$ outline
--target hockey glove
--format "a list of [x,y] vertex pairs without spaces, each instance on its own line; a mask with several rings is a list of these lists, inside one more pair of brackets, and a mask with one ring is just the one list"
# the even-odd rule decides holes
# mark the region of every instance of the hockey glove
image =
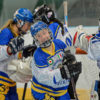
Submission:
[[75,64],[71,64],[67,66],[68,65],[62,65],[64,66],[60,69],[62,77],[62,78],[66,79],[70,79],[68,78],[79,76],[79,74],[80,74],[82,70],[81,65],[82,67],[81,62],[76,62]]
[[37,47],[34,45],[29,45],[23,48],[23,55],[22,53],[23,57],[28,58],[26,57],[32,56]]
[[67,65],[72,64],[76,62],[76,59],[74,55],[69,52],[71,51],[65,51],[62,63],[63,65]]
[[68,79],[69,78],[77,76],[81,73],[82,68],[80,67],[82,66],[81,63],[82,62],[76,62],[76,60],[75,56],[70,53],[71,52],[66,52],[63,58],[63,63],[62,61],[63,66],[60,70],[61,72],[62,78]]
[[23,48],[24,44],[24,39],[20,37],[17,37],[15,38],[9,42],[8,47],[10,47],[12,55],[13,54],[15,54]]

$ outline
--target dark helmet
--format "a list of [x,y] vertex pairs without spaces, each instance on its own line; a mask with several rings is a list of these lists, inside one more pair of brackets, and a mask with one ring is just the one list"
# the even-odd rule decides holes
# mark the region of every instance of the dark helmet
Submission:
[[36,8],[33,15],[34,15],[34,19],[43,21],[43,22],[47,23],[47,24],[55,18],[55,14],[53,10],[49,7],[47,5],[43,5],[41,6]]

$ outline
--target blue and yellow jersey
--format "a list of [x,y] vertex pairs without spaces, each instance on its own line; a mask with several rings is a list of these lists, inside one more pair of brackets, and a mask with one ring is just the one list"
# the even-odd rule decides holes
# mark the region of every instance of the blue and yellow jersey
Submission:
[[53,34],[53,39],[59,39],[63,41],[67,46],[68,48],[69,46],[69,50],[72,45],[72,40],[73,42],[71,34],[69,33],[66,25],[63,25],[64,29],[64,35],[62,35],[62,30],[60,26],[57,22],[54,22],[50,24],[49,27]]
[[67,94],[67,89],[69,84],[69,80],[63,79],[62,79],[60,71],[60,67],[62,67],[62,62],[64,51],[64,50],[66,47],[66,46],[61,40],[57,39],[55,39],[52,43],[53,46],[52,53],[51,53],[44,48],[39,48],[35,51],[31,65],[32,67],[32,72],[34,76],[33,77],[32,89],[37,92],[42,93],[47,93],[53,96],[61,96],[65,94],[66,92]]
[[1,30],[0,35],[0,45],[8,45],[9,41],[13,38],[14,38],[13,34],[9,28],[4,28],[6,29]]
[[0,72],[0,85],[4,85],[10,87],[12,87],[16,85],[16,83],[12,80],[11,80],[7,74],[1,71]]
[[[7,50],[4,51],[4,49],[0,49],[0,55],[1,57],[0,57],[0,85],[4,85],[9,87],[12,87],[15,86],[16,84],[14,81],[9,78],[9,76],[6,73],[4,73],[4,70],[2,70],[7,68],[7,64],[8,64],[7,60],[4,61],[4,60],[2,61],[3,57],[4,59],[7,59],[8,55],[6,54]],[[1,45],[1,47],[0,48],[2,48],[2,46],[8,45],[9,41],[14,38],[13,34],[9,28],[5,28],[5,29],[1,30],[1,32],[0,32],[0,45]],[[2,56],[2,55],[5,55],[5,56]],[[5,54],[2,53],[5,53]],[[7,56],[7,57],[6,57]]]
[[60,27],[58,23],[54,22],[50,24],[49,27],[53,34],[53,38],[56,39],[58,34],[58,31]]

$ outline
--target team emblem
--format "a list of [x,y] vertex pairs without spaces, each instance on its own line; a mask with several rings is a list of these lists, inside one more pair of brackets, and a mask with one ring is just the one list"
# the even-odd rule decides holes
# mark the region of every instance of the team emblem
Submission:
[[62,54],[60,53],[58,56],[59,60],[60,59],[62,58]]
[[52,65],[54,63],[53,59],[49,59],[48,61],[49,65]]

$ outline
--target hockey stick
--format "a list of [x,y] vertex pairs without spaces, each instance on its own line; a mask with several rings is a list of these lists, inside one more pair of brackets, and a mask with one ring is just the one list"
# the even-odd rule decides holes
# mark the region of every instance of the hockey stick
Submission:
[[[24,88],[22,100],[25,100],[25,96],[28,83],[25,83],[24,86]],[[23,58],[22,61],[25,61],[25,58]]]
[[66,71],[67,76],[66,74],[66,76],[70,79],[72,86],[75,98],[75,100],[78,100],[78,97],[76,92],[74,79],[75,78],[71,77],[70,73],[67,67],[67,65],[63,65],[66,67],[64,67]]
[[68,20],[67,7],[67,0],[66,0],[63,2],[64,10],[64,22],[67,26],[68,28]]
[[22,100],[25,100],[25,96],[28,83],[25,83],[24,86],[24,88]]
[[[72,74],[70,73],[68,68],[66,64],[64,65],[65,67],[64,66],[66,74],[66,75],[70,80],[70,84],[73,86],[69,88],[72,89],[74,94],[75,100],[79,100],[76,92],[75,84],[74,77],[70,75]],[[68,51],[64,51],[67,53],[70,53],[69,49]],[[71,100],[73,97],[72,95],[72,97]],[[71,95],[71,94],[70,93],[70,95]]]
[[98,32],[100,32],[100,17],[98,21],[99,25],[98,28]]
[[[64,21],[68,28],[68,4],[67,0],[66,0],[63,2],[64,10]],[[74,78],[70,76],[70,72],[69,74],[71,81],[72,86],[74,94],[76,100],[78,100],[78,97],[76,92],[75,85]],[[66,65],[66,67],[67,67],[67,66]],[[67,68],[67,70],[68,70],[68,69]],[[67,74],[67,73],[66,72],[66,74]]]

